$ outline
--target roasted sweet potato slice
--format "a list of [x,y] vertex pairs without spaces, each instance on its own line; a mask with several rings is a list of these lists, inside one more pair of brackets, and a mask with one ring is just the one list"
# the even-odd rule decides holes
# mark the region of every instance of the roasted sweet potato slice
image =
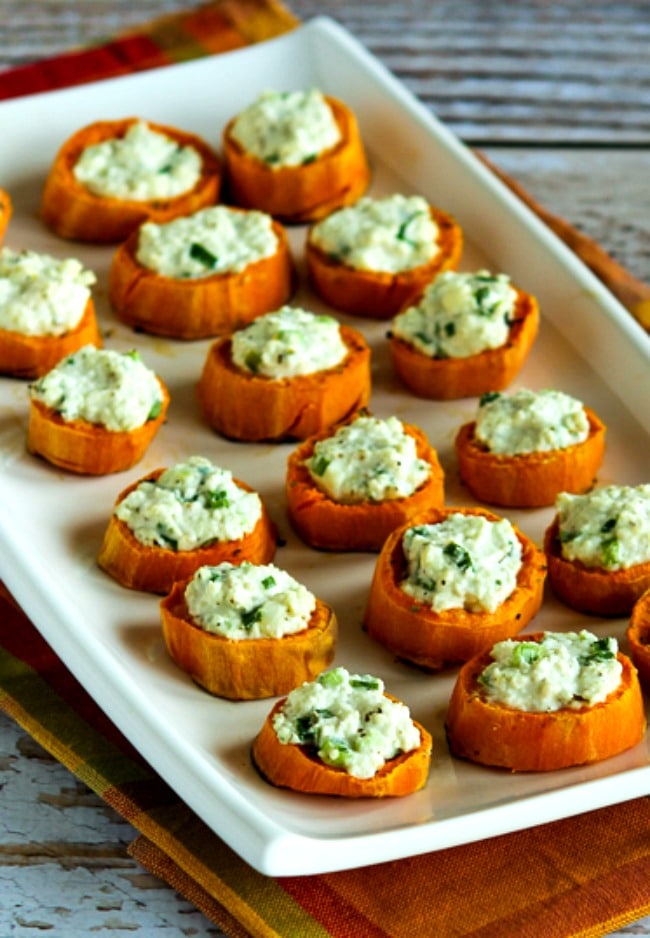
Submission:
[[494,505],[514,507],[535,507],[553,505],[559,492],[582,493],[592,486],[603,458],[605,446],[605,426],[591,409],[585,408],[589,424],[589,434],[586,440],[562,449],[519,454],[513,456],[490,452],[475,436],[475,421],[466,423],[459,430],[455,440],[455,447],[461,480],[479,501]]
[[145,201],[122,199],[94,194],[74,177],[73,169],[83,150],[92,145],[123,136],[138,119],[134,117],[117,120],[98,121],[80,129],[63,144],[55,158],[46,180],[41,203],[41,216],[46,225],[62,238],[97,243],[112,243],[123,241],[140,224],[148,219],[159,222],[193,212],[218,200],[221,182],[221,167],[217,156],[205,142],[193,134],[168,126],[147,122],[149,127],[175,140],[179,146],[190,146],[199,152],[202,162],[201,176],[195,187],[188,192],[169,199]]
[[630,621],[626,633],[632,659],[637,668],[642,683],[645,689],[650,693],[650,588],[634,604]]
[[[256,525],[250,533],[235,541],[216,541],[193,550],[177,551],[154,545],[146,545],[137,539],[126,523],[112,513],[105,533],[98,557],[98,565],[123,586],[133,589],[162,594],[167,593],[176,581],[188,579],[201,565],[216,565],[225,561],[236,563],[247,561],[255,563],[268,563],[273,559],[276,549],[276,529],[263,502],[262,513]],[[155,481],[165,470],[161,468],[125,488],[116,499],[116,506],[143,481]],[[248,491],[253,490],[245,483],[235,478],[236,485]]]
[[[577,709],[566,707],[552,712],[531,712],[519,710],[489,701],[481,693],[478,677],[491,660],[489,651],[474,657],[461,668],[450,701],[446,719],[446,729],[452,754],[486,765],[501,767],[516,771],[548,771],[601,761],[636,745],[644,736],[646,724],[642,696],[636,672],[628,657],[619,653],[618,657],[623,667],[621,683],[603,702]],[[537,641],[541,635],[525,635],[525,641]]]
[[390,337],[390,352],[394,368],[399,378],[410,391],[419,397],[437,400],[449,400],[475,396],[492,391],[503,390],[510,385],[520,370],[531,349],[539,328],[539,310],[536,298],[518,289],[512,323],[507,342],[499,348],[486,350],[463,358],[432,358],[424,354],[408,342],[394,335]]
[[445,270],[456,268],[460,260],[463,244],[462,229],[451,215],[431,205],[429,211],[438,228],[437,252],[428,263],[396,273],[357,269],[330,257],[315,244],[309,231],[306,246],[306,262],[311,285],[317,294],[334,308],[352,314],[379,320],[387,319],[397,314],[404,306],[419,295],[427,284],[438,274]]
[[478,653],[493,646],[497,641],[513,636],[523,629],[538,611],[542,601],[546,566],[543,553],[529,538],[515,528],[515,533],[522,546],[522,561],[515,590],[494,612],[474,612],[459,608],[446,609],[439,612],[416,600],[399,587],[406,576],[407,568],[402,543],[405,530],[417,524],[433,524],[441,522],[452,513],[477,514],[493,521],[501,520],[495,515],[481,508],[442,508],[433,509],[415,517],[388,536],[379,554],[372,579],[364,620],[368,634],[394,654],[427,670],[436,671],[455,663],[466,661]]
[[223,135],[223,150],[229,196],[235,204],[248,208],[257,208],[289,223],[303,223],[321,218],[337,208],[353,203],[364,193],[369,183],[370,171],[355,116],[348,106],[333,97],[325,96],[341,132],[340,142],[310,162],[299,166],[272,166],[246,152],[230,133],[235,117],[226,125]]

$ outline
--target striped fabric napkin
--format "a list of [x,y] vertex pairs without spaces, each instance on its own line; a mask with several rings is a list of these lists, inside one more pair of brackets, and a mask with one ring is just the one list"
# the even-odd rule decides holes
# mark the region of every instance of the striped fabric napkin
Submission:
[[[356,870],[305,877],[269,878],[253,870],[207,828],[139,756],[76,681],[0,584],[0,707],[141,833],[130,847],[133,856],[190,900],[229,935],[268,938],[411,938],[415,936],[498,936],[502,938],[585,938],[602,935],[650,913],[650,799],[643,798],[558,822],[473,844]],[[168,17],[98,47],[77,51],[0,74],[0,99],[106,78],[247,45],[294,28],[298,19],[274,0],[220,0],[188,13]]]

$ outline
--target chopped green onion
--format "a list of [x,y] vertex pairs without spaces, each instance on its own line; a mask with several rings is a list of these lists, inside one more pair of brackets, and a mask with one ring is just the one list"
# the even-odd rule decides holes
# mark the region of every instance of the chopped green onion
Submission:
[[199,262],[209,269],[213,269],[218,262],[218,258],[202,245],[196,242],[191,244],[189,251],[189,254],[191,258]]

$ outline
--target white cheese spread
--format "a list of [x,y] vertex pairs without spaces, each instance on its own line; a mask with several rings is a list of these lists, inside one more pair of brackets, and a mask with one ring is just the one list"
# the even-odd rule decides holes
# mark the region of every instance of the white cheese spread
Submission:
[[96,281],[95,274],[82,266],[81,262],[73,258],[61,259],[32,251],[16,252],[4,247],[0,252],[0,328],[30,336],[61,336],[77,326],[82,317],[90,296],[90,288]]
[[313,454],[306,462],[310,475],[319,488],[332,499],[340,503],[351,504],[367,501],[377,502],[411,496],[430,476],[430,464],[418,457],[415,439],[406,432],[400,420],[395,417],[383,419],[360,415],[354,421],[340,428],[331,436],[317,442],[314,447]]
[[278,240],[272,228],[272,217],[259,211],[237,211],[224,206],[214,206],[163,224],[147,222],[139,230],[136,258],[140,264],[166,277],[181,279],[199,279],[217,274],[242,272],[249,265],[274,254],[278,248]]
[[280,638],[303,630],[308,627],[310,619],[316,607],[315,596],[285,571],[272,564],[258,565],[248,562],[237,565],[225,562],[215,566],[202,566],[194,575],[185,589],[186,604],[193,621],[207,631],[235,641],[263,638]]
[[349,352],[341,336],[339,324],[332,316],[314,314],[297,307],[284,306],[278,310],[261,316],[244,328],[234,333],[231,342],[231,357],[234,364],[247,372],[273,379],[289,378],[313,373],[334,367],[342,362]]
[[585,630],[578,632],[561,633],[545,632],[541,641],[507,640],[497,643],[490,652],[494,661],[478,677],[482,694],[487,700],[522,711],[533,712],[552,712],[563,708],[580,709],[603,701],[620,685],[622,666],[617,657],[618,645],[615,638],[599,638]]
[[392,333],[431,358],[463,358],[504,345],[508,338],[516,302],[516,292],[505,274],[492,275],[482,269],[474,274],[448,271],[442,273],[426,288],[420,301],[397,316],[393,321]]
[[309,235],[311,243],[333,260],[359,270],[393,273],[413,269],[429,262],[438,254],[438,228],[431,215],[428,203],[423,197],[397,194],[381,199],[363,197],[353,205],[335,211],[313,227]]
[[202,170],[202,160],[198,151],[192,146],[182,146],[165,134],[152,129],[143,121],[137,121],[128,128],[124,136],[112,138],[85,148],[73,168],[75,179],[95,195],[126,200],[147,201],[173,198],[191,190],[198,184]]
[[250,154],[274,168],[288,166],[299,166],[312,162],[323,152],[335,146],[341,139],[341,132],[330,107],[320,91],[312,89],[307,91],[284,92],[266,91],[236,117],[230,131],[232,137]]
[[627,569],[637,564],[650,562],[650,483],[636,486],[625,486],[613,485],[597,489],[583,495],[561,493],[556,500],[556,508],[559,524],[559,536],[562,556],[569,561],[578,561],[588,567],[600,567],[611,571]]
[[380,679],[370,675],[351,674],[344,668],[340,667],[321,674],[316,681],[304,684],[290,693],[280,711],[275,715],[273,725],[280,743],[306,746],[328,765],[338,767],[357,778],[372,778],[387,761],[417,748],[421,744],[420,732],[411,719],[408,708],[403,703],[392,701],[384,695],[384,684]]
[[81,420],[100,425],[111,431],[130,431],[157,417],[162,407],[162,390],[155,373],[146,366],[136,351],[124,353],[87,346],[61,360],[56,367],[30,386],[31,397],[58,412],[65,421]]
[[127,525],[138,541],[148,546],[157,546],[176,551],[190,551],[211,543],[238,540],[253,530],[262,513],[261,501],[257,493],[247,491],[235,482],[231,472],[214,465],[206,458],[195,456],[166,470],[155,480],[142,480],[116,507],[114,514]]
[[517,576],[522,564],[522,547],[510,522],[505,519],[492,521],[482,516],[453,513],[439,523],[415,526],[407,530],[403,537],[403,550],[407,562],[408,576],[400,585],[404,592],[438,612],[458,607],[473,612],[492,612],[512,594],[517,584]]
[[521,389],[509,395],[496,392],[486,394],[481,398],[476,420],[474,433],[477,440],[493,453],[507,455],[515,455],[564,449],[586,440],[589,434],[589,423],[583,404],[578,400],[563,392],[551,389],[536,391]]

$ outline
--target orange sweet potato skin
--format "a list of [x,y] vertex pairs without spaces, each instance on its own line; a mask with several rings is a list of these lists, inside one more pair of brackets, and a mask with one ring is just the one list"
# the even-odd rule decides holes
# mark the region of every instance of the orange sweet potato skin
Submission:
[[406,563],[401,540],[407,529],[416,525],[439,523],[453,513],[477,514],[494,521],[501,519],[487,510],[476,508],[443,508],[430,510],[414,518],[388,536],[379,554],[372,579],[364,620],[368,634],[399,658],[409,661],[426,670],[437,671],[455,663],[462,662],[491,647],[498,641],[513,636],[523,629],[539,610],[542,601],[546,567],[543,552],[517,529],[517,536],[522,546],[522,566],[518,574],[516,590],[493,612],[472,612],[461,609],[450,609],[437,612],[405,593],[398,585],[406,578]]
[[8,192],[0,187],[0,244],[1,244],[8,226],[12,213],[12,202]]
[[243,441],[304,439],[344,419],[367,404],[370,394],[370,350],[362,334],[348,326],[341,326],[341,336],[349,351],[341,365],[309,375],[273,380],[245,372],[233,364],[230,353],[231,337],[217,339],[209,350],[197,388],[198,399],[205,418],[210,426],[226,437]]
[[[451,696],[446,719],[446,730],[451,751],[455,756],[483,764],[522,772],[554,770],[601,761],[632,747],[642,740],[646,726],[643,701],[636,670],[626,655],[618,654],[623,668],[621,685],[601,703],[575,710],[567,707],[553,712],[525,712],[487,701],[481,694],[478,676],[491,661],[490,654],[486,652],[469,661],[461,668]],[[526,635],[521,638],[529,641],[539,639],[540,635]]]
[[289,456],[286,481],[287,508],[291,523],[304,542],[318,549],[341,551],[352,550],[379,551],[390,531],[404,524],[412,517],[431,507],[442,507],[444,499],[444,474],[436,452],[430,445],[423,431],[413,425],[404,425],[406,432],[416,440],[418,457],[427,461],[431,468],[429,477],[411,496],[379,502],[366,501],[358,504],[343,504],[332,499],[317,487],[304,463],[312,454],[317,441],[333,434],[331,430],[309,438]]
[[114,256],[109,275],[109,298],[118,318],[130,326],[154,334],[179,339],[191,340],[223,335],[245,325],[260,315],[282,306],[293,292],[294,276],[286,230],[274,220],[273,229],[278,241],[277,252],[250,265],[240,272],[224,273],[198,279],[177,279],[164,276],[141,265],[137,259],[138,231],[133,232],[119,248]]
[[273,785],[305,793],[324,794],[352,798],[365,798],[398,797],[410,794],[420,789],[426,784],[431,760],[432,738],[422,725],[414,721],[420,732],[421,740],[417,749],[396,757],[388,762],[371,779],[359,779],[340,769],[326,765],[300,745],[280,743],[273,727],[273,716],[284,705],[284,700],[279,700],[274,706],[253,743],[252,752],[253,762],[263,777]]
[[116,120],[100,121],[80,129],[63,144],[56,156],[46,180],[41,202],[41,216],[46,225],[62,238],[97,243],[115,243],[124,240],[138,225],[147,220],[164,222],[180,215],[189,214],[218,200],[221,182],[221,166],[215,153],[204,141],[194,135],[181,130],[147,121],[150,128],[171,137],[181,146],[192,146],[199,152],[203,164],[201,178],[191,191],[166,200],[145,201],[125,200],[95,195],[75,179],[73,169],[83,150],[89,146],[122,136],[137,119],[133,117]]
[[71,330],[60,336],[40,336],[26,335],[13,331],[0,329],[0,373],[15,377],[32,379],[46,374],[64,357],[87,345],[92,345],[99,348],[103,345],[97,322],[93,300],[89,298],[79,323]]
[[307,629],[278,639],[270,638],[235,640],[209,633],[192,622],[184,599],[185,581],[174,584],[170,593],[161,603],[161,618],[164,638],[170,655],[180,668],[188,673],[196,683],[214,695],[234,700],[259,699],[286,694],[304,682],[313,679],[330,664],[334,656],[338,629],[335,615],[328,605],[318,599]]
[[110,431],[103,427],[80,420],[65,421],[57,412],[36,400],[30,401],[27,441],[28,451],[65,470],[84,475],[102,475],[125,470],[136,464],[142,457],[165,419],[169,403],[169,394],[163,383],[159,380],[163,396],[161,411],[157,417],[130,431]]
[[430,213],[439,230],[437,239],[438,253],[427,263],[414,268],[396,273],[361,270],[349,266],[338,260],[331,259],[312,241],[312,231],[308,233],[306,248],[306,259],[309,278],[314,291],[330,305],[337,309],[351,314],[379,320],[390,318],[411,301],[421,294],[424,288],[435,276],[443,271],[456,268],[460,261],[463,245],[462,229],[451,215],[430,205]]
[[234,203],[247,208],[257,208],[289,223],[303,223],[321,218],[337,208],[353,203],[366,191],[370,178],[370,172],[355,116],[345,104],[337,99],[326,96],[342,135],[339,143],[310,163],[295,167],[273,167],[247,153],[230,134],[235,117],[226,125],[223,135],[223,150],[229,195]]
[[[176,581],[186,580],[200,567],[206,565],[216,565],[223,562],[240,563],[247,561],[260,564],[270,563],[275,555],[277,540],[275,527],[269,516],[266,506],[262,502],[262,511],[258,522],[250,533],[235,541],[215,542],[192,550],[176,551],[157,546],[144,545],[133,534],[127,524],[112,514],[108,524],[98,556],[98,565],[124,587],[159,594],[166,594]],[[165,469],[156,470],[125,488],[116,499],[116,506],[143,481],[155,481]],[[253,490],[245,483],[235,478],[236,484],[247,491]]]
[[638,671],[641,682],[644,688],[650,693],[650,588],[637,600],[633,608],[626,634],[632,659]]
[[397,336],[391,336],[389,346],[393,365],[399,378],[410,391],[419,397],[437,400],[449,400],[475,396],[507,388],[518,374],[536,338],[539,326],[539,308],[536,298],[518,289],[513,322],[507,342],[499,348],[487,350],[464,358],[430,358]]
[[559,523],[557,515],[545,532],[544,549],[547,558],[549,582],[557,596],[570,607],[585,613],[607,616],[629,615],[635,603],[650,586],[650,561],[635,565],[627,569],[614,571],[598,567],[588,567],[577,561],[569,561],[563,558],[558,534]]
[[455,447],[461,480],[478,500],[494,505],[514,507],[538,507],[552,505],[560,492],[581,493],[591,488],[603,458],[605,447],[605,426],[591,409],[585,408],[589,423],[589,435],[585,441],[563,449],[510,456],[492,453],[475,438],[475,422],[464,424],[459,430],[455,440]]

